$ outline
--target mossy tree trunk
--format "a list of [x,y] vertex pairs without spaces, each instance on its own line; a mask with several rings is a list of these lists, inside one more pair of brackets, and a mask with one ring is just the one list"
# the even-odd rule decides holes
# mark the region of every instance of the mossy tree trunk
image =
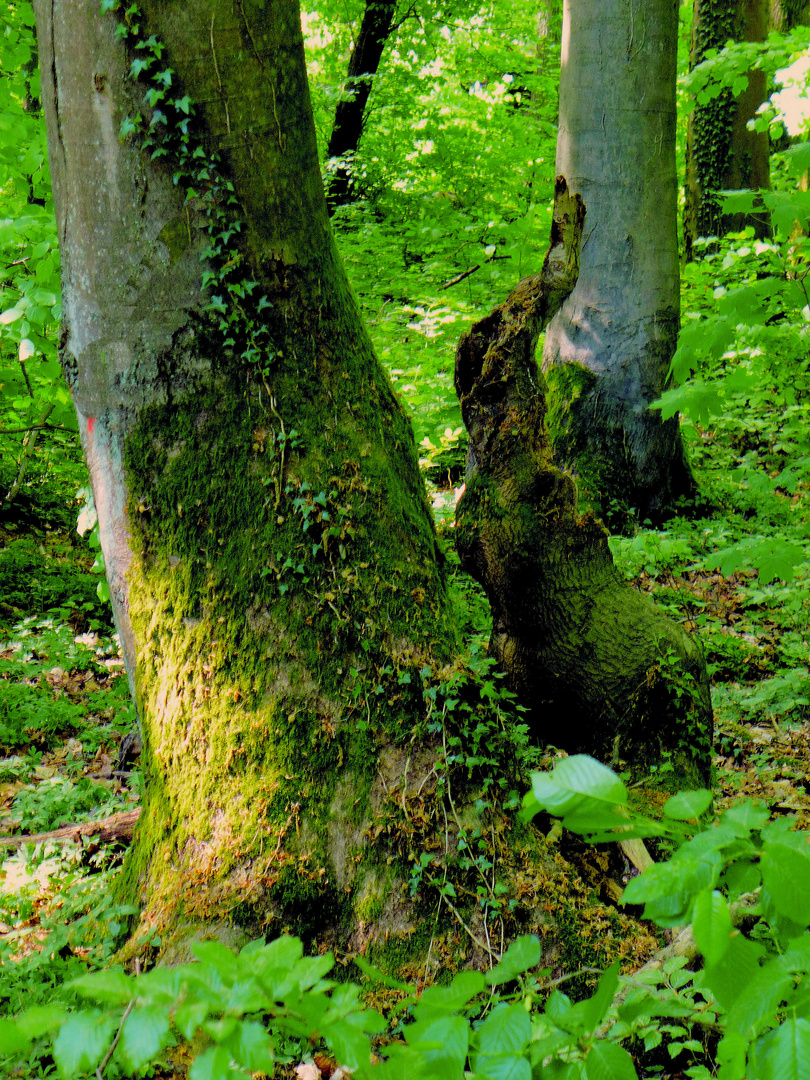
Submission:
[[662,422],[660,412],[648,407],[661,393],[680,325],[675,148],[675,87],[678,11],[676,0],[656,0],[640,5],[633,0],[566,0],[564,7],[557,170],[585,200],[588,216],[578,284],[546,331],[543,362],[550,391],[549,424],[557,463],[575,470],[585,502],[612,524],[620,527],[634,509],[641,518],[661,519],[678,497],[692,492],[692,477],[686,465],[676,419]]
[[[689,122],[687,145],[684,218],[684,246],[686,259],[692,259],[695,240],[701,237],[719,237],[751,225],[759,238],[769,235],[770,221],[766,211],[723,215],[721,190],[758,189],[769,188],[769,137],[767,132],[749,131],[747,126],[768,94],[767,80],[764,71],[749,71],[747,88],[736,98],[729,90],[705,104],[696,103]],[[691,67],[701,62],[709,49],[721,49],[730,41],[764,41],[769,30],[770,6],[767,0],[695,0],[690,58]]]
[[463,566],[484,585],[493,611],[491,649],[528,712],[529,727],[539,740],[644,772],[668,758],[676,773],[693,784],[710,782],[712,712],[703,653],[688,633],[620,579],[614,566],[605,529],[591,516],[577,515],[575,482],[554,465],[546,415],[547,386],[533,356],[539,334],[569,293],[576,278],[583,207],[580,197],[567,195],[564,180],[559,177],[552,245],[541,274],[522,280],[506,301],[464,334],[457,351],[455,381],[463,417],[470,435],[465,490],[456,512],[456,543]]
[[[62,353],[90,469],[115,613],[143,727],[146,804],[124,874],[124,889],[146,904],[144,928],[216,919],[237,907],[271,929],[297,909],[324,928],[333,923],[357,927],[351,905],[364,890],[356,864],[380,763],[423,713],[420,670],[449,660],[455,643],[439,549],[418,469],[412,430],[363,328],[332,238],[318,165],[297,0],[244,0],[224,7],[215,0],[143,0],[136,40],[158,39],[167,49],[153,70],[170,72],[171,87],[152,147],[118,134],[144,106],[144,86],[126,73],[149,49],[128,49],[114,36],[118,15],[99,16],[98,0],[36,3],[63,274]],[[178,166],[159,152],[184,125],[201,154],[194,195],[175,181]],[[186,88],[198,104],[190,124],[183,120]],[[212,240],[208,230],[212,213],[230,200]],[[385,897],[389,919],[400,895]]]
[[346,97],[338,102],[327,151],[328,158],[337,160],[328,183],[327,202],[331,212],[338,206],[357,197],[357,189],[353,181],[353,158],[357,151],[364,128],[366,107],[371,90],[373,77],[377,74],[384,49],[393,27],[397,0],[366,0],[362,20],[352,51],[343,90]]

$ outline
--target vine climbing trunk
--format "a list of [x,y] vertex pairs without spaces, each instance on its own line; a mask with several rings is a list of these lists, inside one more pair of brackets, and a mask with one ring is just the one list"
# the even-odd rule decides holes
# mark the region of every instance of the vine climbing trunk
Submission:
[[353,179],[353,161],[364,129],[366,109],[374,78],[378,72],[384,49],[392,29],[396,7],[396,0],[366,0],[362,21],[350,58],[342,97],[337,106],[327,151],[332,167],[328,185],[327,203],[331,213],[337,206],[356,197],[357,191]]
[[701,651],[689,634],[621,580],[613,564],[606,531],[592,516],[579,517],[574,480],[554,465],[546,418],[547,387],[533,357],[539,334],[571,292],[577,279],[584,211],[580,196],[568,194],[564,179],[558,178],[552,244],[541,274],[522,280],[506,300],[462,337],[456,353],[455,383],[469,440],[465,490],[456,510],[456,543],[463,567],[482,583],[492,607],[493,627],[490,649],[528,713],[530,728],[543,741],[642,771],[670,756],[679,773],[695,783],[709,783],[712,716],[706,668]]
[[567,0],[564,4],[557,170],[586,201],[588,216],[578,283],[546,331],[543,362],[550,391],[549,425],[557,463],[576,471],[583,500],[614,527],[622,527],[633,510],[641,518],[661,519],[678,499],[694,490],[675,418],[663,423],[660,412],[649,407],[663,388],[679,329],[679,280],[675,146],[675,89],[678,5],[674,0],[605,0],[595,5],[586,0]]
[[[760,239],[771,232],[767,211],[727,214],[721,212],[723,190],[764,189],[769,188],[769,133],[748,130],[748,124],[768,95],[767,77],[762,70],[748,71],[746,88],[736,97],[729,89],[706,103],[696,103],[688,126],[684,216],[684,246],[686,259],[693,258],[695,241],[699,238],[718,237],[751,226]],[[700,63],[710,49],[720,50],[730,41],[765,41],[771,15],[769,0],[695,0],[690,59],[691,67]]]

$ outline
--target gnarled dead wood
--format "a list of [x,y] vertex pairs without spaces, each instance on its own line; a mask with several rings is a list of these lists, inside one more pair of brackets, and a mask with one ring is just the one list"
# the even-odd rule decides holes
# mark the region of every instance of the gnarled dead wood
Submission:
[[606,531],[597,519],[577,514],[575,479],[554,466],[546,422],[546,383],[534,359],[537,337],[576,283],[585,207],[560,176],[557,181],[551,245],[540,274],[521,280],[505,302],[472,326],[458,344],[454,379],[469,440],[465,491],[456,510],[456,543],[463,567],[482,584],[490,602],[494,621],[490,647],[523,705],[529,709],[529,721],[539,739],[572,751],[588,752],[602,760],[646,767],[668,755],[687,782],[706,783],[709,777],[712,712],[704,660],[699,646],[686,631],[621,579],[613,564]]

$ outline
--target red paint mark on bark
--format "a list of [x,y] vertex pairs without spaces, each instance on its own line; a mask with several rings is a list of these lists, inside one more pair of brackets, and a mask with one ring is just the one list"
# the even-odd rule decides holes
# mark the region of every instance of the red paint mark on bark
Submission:
[[87,431],[89,436],[92,437],[94,431],[95,423],[95,418],[91,417],[87,417]]

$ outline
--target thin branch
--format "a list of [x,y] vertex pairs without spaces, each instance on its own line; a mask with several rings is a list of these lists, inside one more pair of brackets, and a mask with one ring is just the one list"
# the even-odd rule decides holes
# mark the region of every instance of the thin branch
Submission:
[[445,290],[459,283],[477,271],[481,268],[481,264],[476,264],[475,266],[445,283],[441,288]]
[[128,1003],[124,1012],[118,1029],[110,1047],[96,1070],[96,1074],[97,1080],[103,1080],[103,1074],[118,1044],[123,1028],[124,1023],[133,1010],[135,1004],[134,1000]]
[[488,945],[475,935],[473,931],[467,925],[458,911],[444,893],[440,895],[462,927],[466,932],[472,941],[481,948],[498,962],[500,962],[501,958],[500,954],[491,949]]
[[37,430],[64,431],[71,431],[61,425],[55,425],[43,422],[15,429],[10,429],[0,428],[0,435],[8,435],[26,433]]

